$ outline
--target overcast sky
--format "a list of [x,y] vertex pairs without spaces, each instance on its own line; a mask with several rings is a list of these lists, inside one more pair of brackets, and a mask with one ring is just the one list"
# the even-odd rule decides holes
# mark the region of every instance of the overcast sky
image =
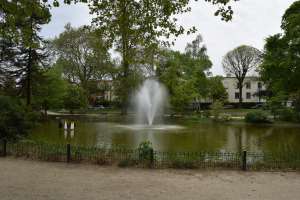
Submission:
[[[230,50],[242,44],[253,46],[261,50],[263,49],[265,38],[269,36],[280,32],[281,18],[285,11],[295,0],[241,0],[233,4],[233,9],[235,13],[233,21],[227,23],[220,20],[220,18],[213,15],[216,8],[202,0],[191,3],[192,12],[186,14],[179,17],[179,23],[183,24],[186,27],[195,26],[202,35],[205,43],[208,49],[208,54],[213,63],[212,71],[214,75],[220,74],[224,74],[221,63],[223,56]],[[42,34],[45,38],[53,37],[62,32],[66,23],[70,22],[74,26],[78,26],[91,23],[91,19],[88,8],[82,4],[78,4],[70,6],[64,5],[59,8],[52,9],[52,18],[51,22],[43,27]],[[177,50],[183,51],[187,42],[189,42],[194,39],[197,34],[187,36],[185,35],[178,37],[174,47],[173,48]]]

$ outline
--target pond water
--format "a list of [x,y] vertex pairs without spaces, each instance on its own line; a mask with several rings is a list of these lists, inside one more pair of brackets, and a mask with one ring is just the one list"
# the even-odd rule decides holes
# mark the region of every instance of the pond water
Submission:
[[153,128],[142,128],[138,126],[131,126],[129,120],[109,120],[98,122],[76,121],[75,132],[66,131],[59,129],[57,121],[51,121],[40,125],[32,131],[29,137],[33,140],[43,142],[59,144],[70,143],[74,145],[85,146],[100,146],[104,145],[113,146],[123,145],[129,148],[136,148],[142,142],[148,140],[151,142],[155,150],[162,151],[203,151],[226,152],[238,152],[242,150],[246,150],[256,152],[282,152],[287,151],[300,152],[300,126],[296,125],[279,124],[265,125],[252,125],[241,122],[223,123],[204,122],[185,120],[168,120],[167,127],[156,126]]

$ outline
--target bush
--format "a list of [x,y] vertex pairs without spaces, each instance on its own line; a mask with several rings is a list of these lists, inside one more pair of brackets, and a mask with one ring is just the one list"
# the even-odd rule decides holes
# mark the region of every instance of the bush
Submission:
[[289,122],[296,121],[297,119],[297,115],[295,111],[291,108],[282,108],[284,109],[279,109],[277,112],[279,119],[283,121],[287,121]]
[[245,121],[251,123],[268,123],[272,122],[268,119],[268,114],[265,112],[261,110],[257,110],[255,111],[249,112],[245,117]]
[[153,148],[151,142],[147,141],[140,143],[139,148],[138,146],[139,155],[139,159],[142,160],[147,161],[145,160],[152,161],[153,161]]
[[220,101],[215,101],[211,106],[211,114],[213,115],[214,119],[214,120],[219,121],[220,115],[223,108],[223,103]]
[[27,131],[33,126],[33,122],[36,121],[37,116],[36,114],[32,112],[28,112],[22,102],[16,100],[16,99],[9,97],[4,96],[0,96],[0,139],[13,140],[15,140],[22,137],[22,136],[26,135]]
[[221,114],[219,117],[218,121],[221,122],[227,122],[232,120],[232,118],[230,114]]

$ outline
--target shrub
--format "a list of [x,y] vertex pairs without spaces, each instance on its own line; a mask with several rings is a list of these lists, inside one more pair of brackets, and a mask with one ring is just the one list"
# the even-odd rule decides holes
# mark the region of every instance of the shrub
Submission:
[[219,117],[218,121],[223,122],[227,122],[232,120],[232,118],[230,114],[221,114]]
[[295,111],[291,108],[283,108],[281,109],[280,109],[277,111],[279,119],[283,121],[287,121],[292,122],[290,121],[295,121],[297,120],[297,116]]
[[139,148],[138,146],[139,158],[140,160],[144,160],[153,161],[153,148],[151,142],[147,141],[140,143]]
[[215,101],[211,106],[211,114],[213,115],[214,119],[214,120],[218,121],[220,116],[221,111],[223,108],[223,103],[220,101]]
[[265,112],[261,110],[257,110],[255,111],[249,112],[245,117],[245,121],[251,123],[270,123],[270,120],[268,118],[268,114]]
[[22,136],[26,135],[27,131],[32,127],[34,123],[32,122],[36,121],[37,116],[32,112],[28,112],[22,102],[16,100],[16,99],[9,97],[4,96],[0,96],[0,139],[13,140],[15,140],[22,137]]

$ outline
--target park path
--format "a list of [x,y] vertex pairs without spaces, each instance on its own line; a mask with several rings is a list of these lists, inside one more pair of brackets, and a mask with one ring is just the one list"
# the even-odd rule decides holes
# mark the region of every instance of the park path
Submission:
[[300,200],[300,173],[294,172],[283,173],[279,172],[251,172],[229,171],[175,170],[161,170],[139,169],[132,168],[128,169],[123,169],[115,167],[102,167],[94,165],[58,163],[42,162],[9,158],[0,158],[0,200],[64,200],[68,199],[77,200],[125,200],[129,199],[144,200],[148,199],[159,200],[240,200]]

